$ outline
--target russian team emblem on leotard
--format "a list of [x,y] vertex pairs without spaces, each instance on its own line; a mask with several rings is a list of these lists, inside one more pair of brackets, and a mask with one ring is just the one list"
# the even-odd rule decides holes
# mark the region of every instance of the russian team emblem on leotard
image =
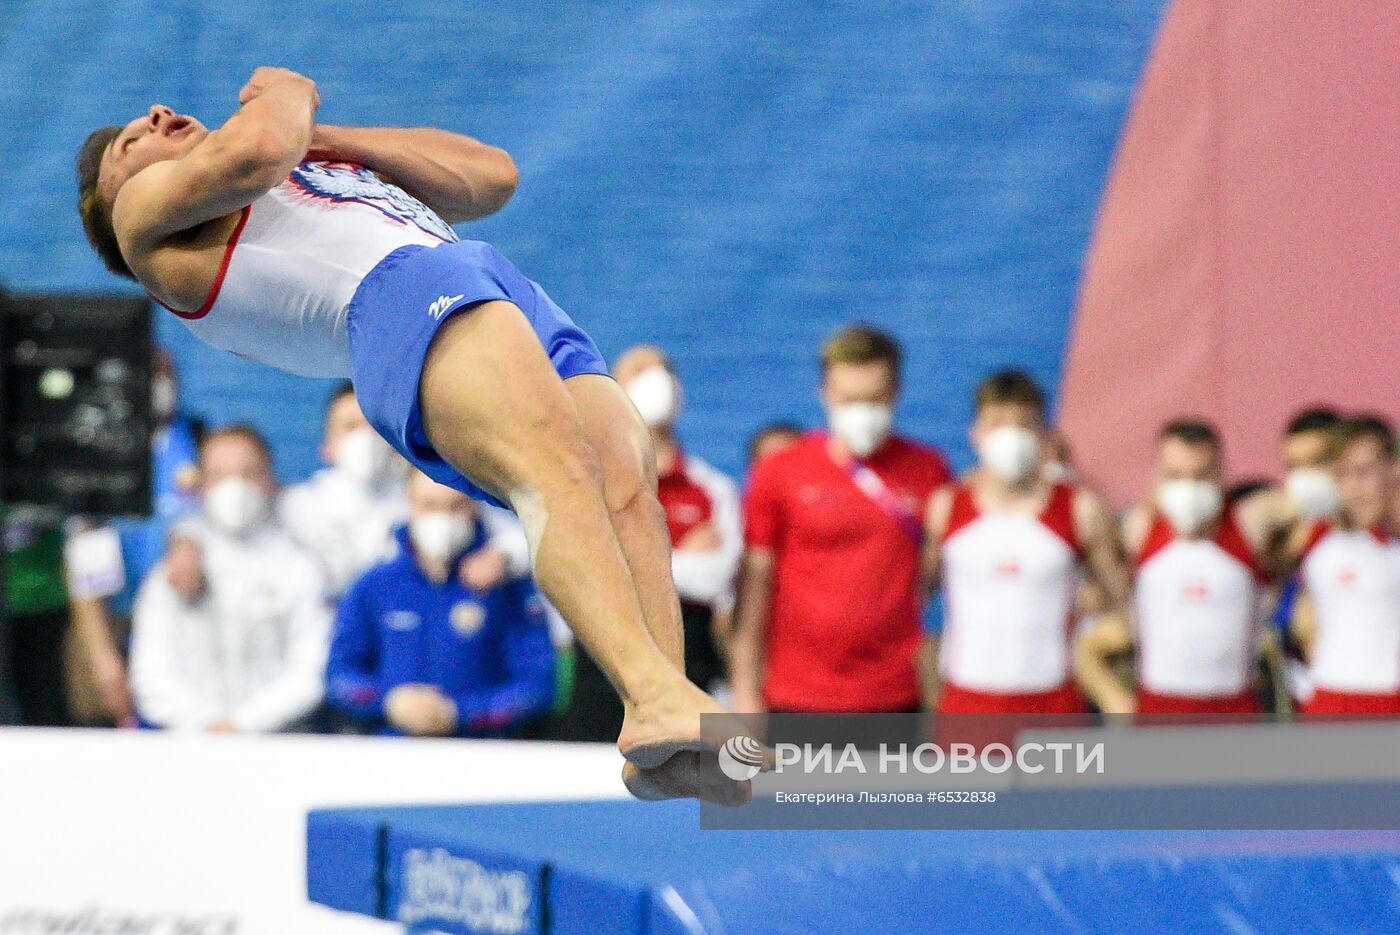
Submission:
[[285,184],[297,197],[333,203],[353,202],[372,207],[394,223],[416,226],[425,233],[447,242],[455,242],[457,238],[454,231],[432,210],[399,187],[386,183],[366,167],[351,163],[335,162],[301,162],[290,174]]

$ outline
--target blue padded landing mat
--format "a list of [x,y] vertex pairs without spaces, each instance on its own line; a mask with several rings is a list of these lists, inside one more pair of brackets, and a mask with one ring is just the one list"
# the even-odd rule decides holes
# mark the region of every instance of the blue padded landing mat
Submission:
[[331,907],[403,922],[411,932],[553,935],[817,935],[821,933],[1179,933],[1191,932],[1367,935],[1400,932],[1400,832],[896,831],[702,831],[695,803],[605,802],[327,810],[311,813],[308,823],[308,882],[310,899]]

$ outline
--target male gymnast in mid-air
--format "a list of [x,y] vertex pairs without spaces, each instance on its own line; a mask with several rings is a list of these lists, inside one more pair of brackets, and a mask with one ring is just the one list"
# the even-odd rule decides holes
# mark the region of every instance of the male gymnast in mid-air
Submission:
[[203,340],[235,354],[302,375],[352,378],[361,406],[377,430],[406,458],[440,483],[511,505],[526,530],[537,581],[620,692],[626,714],[619,741],[627,787],[641,799],[696,796],[731,804],[746,801],[750,786],[729,780],[717,768],[715,749],[700,738],[700,717],[723,709],[683,676],[681,615],[671,576],[670,548],[648,433],[590,338],[533,282],[485,242],[459,241],[450,225],[499,211],[515,191],[517,171],[508,153],[465,136],[434,129],[367,129],[316,124],[319,94],[313,81],[288,69],[258,68],[239,94],[240,109],[216,131],[159,104],[128,124],[97,129],[83,144],[78,160],[80,214],[89,240],[110,270],[138,282]]

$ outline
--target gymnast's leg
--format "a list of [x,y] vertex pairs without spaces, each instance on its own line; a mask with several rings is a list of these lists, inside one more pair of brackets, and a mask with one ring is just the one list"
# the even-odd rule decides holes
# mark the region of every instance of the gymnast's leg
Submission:
[[440,329],[429,349],[420,382],[420,402],[426,434],[439,454],[479,485],[512,505],[520,516],[530,542],[538,582],[620,693],[627,715],[619,747],[628,760],[645,769],[659,766],[678,752],[706,749],[700,738],[700,715],[724,710],[712,699],[687,681],[679,665],[679,632],[672,638],[660,624],[661,639],[655,637],[605,497],[604,469],[599,455],[588,442],[575,401],[555,371],[524,314],[512,302],[490,301],[457,313]]
[[564,381],[575,403],[586,441],[598,455],[602,470],[604,500],[629,569],[653,640],[676,668],[684,671],[683,624],[671,569],[671,546],[663,507],[657,497],[657,471],[651,438],[630,400],[614,379],[596,374],[583,374]]

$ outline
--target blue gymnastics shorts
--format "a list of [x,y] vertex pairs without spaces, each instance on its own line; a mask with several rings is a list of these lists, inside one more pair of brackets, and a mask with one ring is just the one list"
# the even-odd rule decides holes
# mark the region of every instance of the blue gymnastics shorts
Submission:
[[380,261],[359,284],[347,310],[352,380],[359,403],[369,422],[402,456],[433,479],[484,501],[501,503],[441,457],[428,440],[423,424],[419,398],[420,379],[428,350],[437,331],[453,316],[489,300],[505,300],[518,306],[529,321],[561,379],[583,374],[608,374],[607,366],[596,345],[547,294],[493,247],[481,241],[462,241],[435,247],[408,245],[397,249]]

